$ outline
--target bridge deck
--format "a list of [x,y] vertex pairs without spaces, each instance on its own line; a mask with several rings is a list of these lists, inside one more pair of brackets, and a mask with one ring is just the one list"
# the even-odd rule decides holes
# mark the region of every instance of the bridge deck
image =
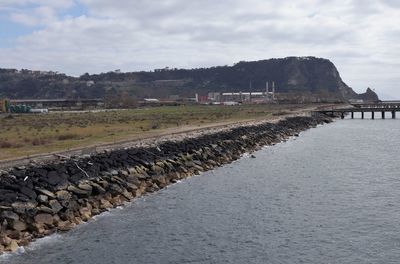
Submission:
[[375,117],[375,113],[381,113],[382,119],[385,119],[385,112],[391,112],[392,118],[396,118],[396,113],[400,111],[400,101],[385,101],[387,102],[371,103],[353,104],[353,107],[345,108],[327,109],[323,109],[314,111],[314,113],[318,113],[322,114],[331,115],[340,114],[342,120],[346,114],[349,113],[351,114],[351,118],[354,118],[354,113],[361,113],[361,118],[364,119],[364,113],[371,112],[372,119],[376,118]]
[[328,110],[328,109],[321,110],[317,110],[316,112],[325,113],[340,113],[345,112],[343,113],[356,112],[383,112],[381,111],[390,112],[394,111],[398,112],[400,111],[400,107],[398,108],[350,108],[336,109],[332,109]]

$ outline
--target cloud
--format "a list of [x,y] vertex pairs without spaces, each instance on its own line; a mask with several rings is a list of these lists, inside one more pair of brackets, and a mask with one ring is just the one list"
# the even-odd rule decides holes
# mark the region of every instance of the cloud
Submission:
[[27,26],[31,26],[46,25],[53,22],[57,20],[57,17],[54,9],[50,7],[46,6],[42,6],[38,7],[33,9],[34,10],[22,11],[14,12],[10,14],[10,17],[13,22],[19,23]]
[[[169,0],[158,1],[138,0],[133,1],[125,0],[114,1],[108,0],[61,0],[57,1],[45,0],[3,0],[0,4],[0,10],[8,10],[10,20],[29,26],[42,26],[29,34],[18,37],[13,48],[0,49],[0,66],[7,67],[46,69],[77,75],[87,72],[103,72],[119,68],[125,71],[154,69],[166,66],[177,67],[200,67],[234,63],[243,60],[254,60],[278,57],[312,55],[331,59],[336,65],[347,83],[360,92],[370,85],[393,93],[392,85],[400,80],[396,73],[400,69],[398,48],[400,25],[398,17],[399,1],[341,0],[326,1],[322,0],[273,0],[269,1],[257,0],[229,0],[223,1],[205,0],[201,1]],[[68,15],[68,10],[77,6],[86,9],[86,14],[77,16]],[[381,74],[385,78],[374,78],[374,72]]]

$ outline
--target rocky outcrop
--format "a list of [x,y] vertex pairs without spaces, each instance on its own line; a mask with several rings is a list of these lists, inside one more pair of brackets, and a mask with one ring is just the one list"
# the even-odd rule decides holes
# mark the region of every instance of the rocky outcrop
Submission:
[[360,99],[364,101],[365,102],[378,102],[379,100],[378,96],[372,89],[368,87],[365,93],[358,94],[354,99]]
[[205,96],[210,92],[236,92],[265,91],[266,81],[275,82],[277,92],[294,96],[304,96],[306,102],[317,102],[321,101],[334,102],[346,101],[350,99],[356,99],[359,95],[343,81],[335,65],[327,59],[312,57],[287,57],[255,61],[243,61],[231,66],[221,66],[208,68],[188,69],[163,69],[147,72],[143,71],[137,72],[120,73],[112,72],[91,75],[85,74],[78,78],[67,76],[63,74],[47,73],[39,73],[26,70],[20,70],[0,69],[0,97],[19,98],[94,98],[120,96],[127,93],[137,98],[167,98],[172,95],[178,95],[191,98],[195,93]]
[[260,125],[240,127],[214,134],[210,134],[177,142],[165,142],[155,147],[122,149],[113,151],[108,151],[94,156],[76,159],[70,159],[63,162],[38,166],[20,167],[1,172],[0,181],[0,252],[13,251],[19,246],[24,246],[33,240],[56,232],[67,231],[112,207],[118,206],[144,194],[155,192],[171,184],[195,174],[212,169],[237,159],[244,153],[255,151],[265,145],[271,145],[296,135],[300,132],[318,124],[332,121],[326,117],[293,117],[275,124],[265,123]]

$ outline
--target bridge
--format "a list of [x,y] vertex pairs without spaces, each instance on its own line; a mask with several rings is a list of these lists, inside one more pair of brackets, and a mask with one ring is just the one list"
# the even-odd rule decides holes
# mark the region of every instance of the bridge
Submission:
[[351,104],[351,107],[341,108],[323,109],[314,111],[314,113],[324,114],[331,116],[340,116],[343,120],[345,116],[350,113],[352,119],[354,119],[354,113],[361,113],[361,119],[364,119],[364,113],[371,113],[371,118],[375,120],[375,113],[381,114],[381,119],[385,119],[387,113],[391,114],[391,118],[394,119],[396,118],[396,113],[400,111],[400,101],[395,101],[383,101],[375,102],[357,103]]

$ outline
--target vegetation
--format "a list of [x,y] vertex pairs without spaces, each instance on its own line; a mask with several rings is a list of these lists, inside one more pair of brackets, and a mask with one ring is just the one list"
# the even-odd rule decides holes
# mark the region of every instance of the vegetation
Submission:
[[86,146],[102,143],[111,143],[122,140],[137,139],[166,132],[172,132],[186,128],[195,128],[209,124],[240,120],[276,117],[276,115],[287,114],[297,106],[263,105],[221,106],[196,106],[184,106],[145,108],[141,109],[95,112],[61,112],[45,114],[30,114],[0,115],[0,159],[11,158]]
[[[240,62],[232,66],[226,66],[192,69],[162,69],[149,72],[132,72],[128,73],[112,72],[91,75],[85,74],[77,78],[51,72],[45,73],[25,70],[19,71],[14,70],[0,69],[0,97],[19,98],[110,98],[124,94],[124,98],[130,97],[134,98],[167,98],[172,95],[179,95],[185,97],[193,97],[195,93],[206,95],[210,92],[220,92],[260,91],[264,91],[267,81],[274,81],[278,92],[282,93],[310,93],[321,96],[327,93],[334,98],[341,100],[353,98],[359,98],[357,94],[343,82],[334,64],[328,60],[314,57],[299,58],[295,57],[280,59],[275,59],[247,62]],[[376,94],[369,94],[376,100]],[[369,95],[360,95],[361,99]]]

